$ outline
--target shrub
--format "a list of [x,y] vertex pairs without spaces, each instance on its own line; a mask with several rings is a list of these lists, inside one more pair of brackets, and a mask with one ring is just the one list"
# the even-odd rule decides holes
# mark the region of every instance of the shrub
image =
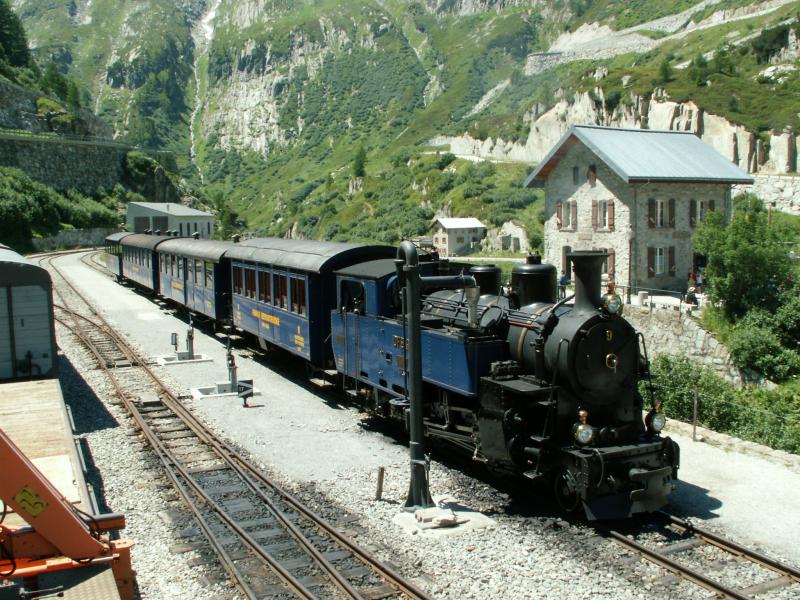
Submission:
[[[699,402],[698,423],[718,432],[726,433],[794,453],[800,453],[800,396],[795,389],[789,387],[772,390],[737,389],[709,370],[692,363],[688,358],[660,355],[652,362],[653,386],[656,398],[661,401],[664,412],[669,417],[689,422],[693,421],[694,399],[696,394]],[[642,383],[642,392],[647,399],[647,385]]]
[[782,346],[780,338],[772,330],[756,324],[762,317],[750,319],[749,315],[734,327],[728,341],[729,347],[733,361],[738,367],[757,371],[774,381],[783,381],[795,374],[800,373],[800,355],[792,350],[787,349]]

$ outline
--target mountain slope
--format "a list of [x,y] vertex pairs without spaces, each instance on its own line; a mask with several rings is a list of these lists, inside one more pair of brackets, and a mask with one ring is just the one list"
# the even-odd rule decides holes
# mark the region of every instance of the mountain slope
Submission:
[[[527,167],[500,163],[489,170],[430,154],[429,141],[470,140],[470,153],[531,160],[574,120],[645,126],[651,105],[668,100],[685,101],[751,132],[754,147],[763,146],[753,166],[768,161],[772,131],[800,125],[792,107],[800,89],[795,51],[799,1],[673,0],[663,2],[592,0],[428,0],[419,3],[402,0],[305,1],[299,0],[149,0],[121,5],[107,0],[19,0],[15,6],[28,27],[35,56],[54,57],[94,92],[96,112],[111,122],[118,137],[175,151],[184,177],[204,182],[208,195],[243,218],[248,228],[263,234],[392,241],[424,232],[433,214],[474,214],[496,225],[514,216],[528,227],[534,242],[540,231],[537,196],[518,187]],[[368,153],[366,178],[352,178],[350,163],[361,145]],[[763,73],[775,61],[783,70]]]

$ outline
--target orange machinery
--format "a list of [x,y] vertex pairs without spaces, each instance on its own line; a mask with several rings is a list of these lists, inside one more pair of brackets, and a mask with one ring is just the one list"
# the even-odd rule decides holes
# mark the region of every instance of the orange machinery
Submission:
[[0,524],[0,584],[9,579],[21,579],[35,583],[40,575],[71,569],[77,569],[110,564],[121,600],[133,600],[133,579],[130,551],[132,543],[124,540],[109,540],[107,533],[125,527],[125,517],[117,514],[89,515],[80,512],[67,501],[18,448],[0,428],[0,499],[4,503],[3,516],[10,507],[30,526],[13,528]]

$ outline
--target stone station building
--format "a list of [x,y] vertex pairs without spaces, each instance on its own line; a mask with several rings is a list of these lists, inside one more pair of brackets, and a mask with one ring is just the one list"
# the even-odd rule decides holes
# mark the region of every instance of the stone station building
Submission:
[[604,267],[604,277],[623,288],[685,290],[687,274],[698,262],[691,243],[694,229],[709,211],[723,211],[728,219],[731,211],[731,185],[752,183],[753,179],[690,132],[623,129],[594,126],[572,126],[527,179],[524,185],[543,187],[545,191],[544,255],[546,261],[556,266],[559,271],[570,269],[566,255],[573,250],[606,250],[610,256]]
[[436,220],[433,225],[433,248],[443,257],[468,255],[480,249],[480,245],[487,233],[487,227],[476,218],[463,218],[441,217]]

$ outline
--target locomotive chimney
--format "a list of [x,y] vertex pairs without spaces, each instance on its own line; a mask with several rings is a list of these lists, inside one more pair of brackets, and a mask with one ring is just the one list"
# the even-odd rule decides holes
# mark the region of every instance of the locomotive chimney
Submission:
[[573,265],[575,274],[575,297],[574,304],[576,312],[592,311],[601,307],[601,269],[603,261],[608,257],[607,253],[595,251],[574,251],[566,256]]

